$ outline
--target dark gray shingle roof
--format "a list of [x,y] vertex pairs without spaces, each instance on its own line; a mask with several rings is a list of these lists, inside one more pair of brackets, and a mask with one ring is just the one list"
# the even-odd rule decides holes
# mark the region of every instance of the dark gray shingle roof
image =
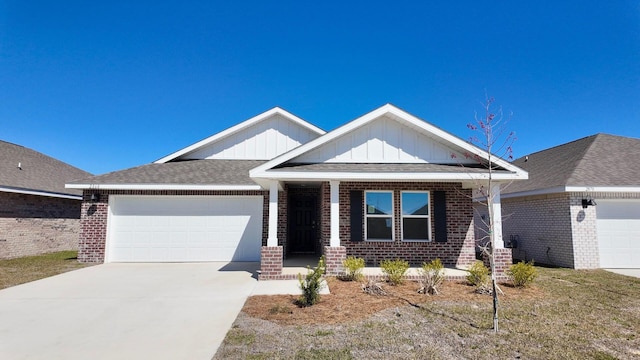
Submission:
[[[62,194],[81,195],[83,191],[71,189],[65,189],[65,183],[80,178],[85,178],[92,175],[91,174],[75,167],[31,149],[18,145],[0,140],[0,186],[16,189],[41,191],[46,192]],[[19,163],[22,169],[18,168]]]
[[529,172],[529,180],[516,182],[510,185],[504,192],[511,193],[551,188],[561,186],[640,186],[640,139],[604,134],[597,134],[522,157],[514,161],[513,164]]
[[71,184],[162,184],[217,185],[257,185],[249,176],[249,170],[262,164],[264,160],[222,160],[206,159],[204,160],[194,160],[164,163],[160,164],[154,163],[92,177],[71,182]]

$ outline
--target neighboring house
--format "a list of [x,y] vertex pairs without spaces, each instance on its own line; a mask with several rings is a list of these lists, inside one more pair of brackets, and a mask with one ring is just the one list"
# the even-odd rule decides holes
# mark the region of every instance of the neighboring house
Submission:
[[539,263],[580,269],[601,268],[640,268],[640,161],[640,139],[602,134],[597,134],[522,157],[512,163],[529,172],[529,181],[515,182],[502,191],[502,211],[506,216],[503,222],[503,233],[505,241],[516,240],[514,257]]
[[[275,108],[167,156],[154,163],[70,183],[66,187],[84,190],[79,259],[85,262],[239,261],[261,261],[261,280],[282,278],[283,258],[304,254],[326,254],[328,273],[341,272],[341,260],[350,255],[362,257],[371,265],[386,259],[404,258],[415,265],[438,257],[448,266],[465,266],[475,259],[471,190],[476,182],[486,178],[487,170],[464,154],[478,155],[486,165],[488,154],[464,141],[391,105],[387,104],[328,133],[279,108]],[[502,181],[526,179],[527,173],[507,162],[495,160],[495,180]],[[506,260],[511,261],[510,249],[501,249]]]
[[86,178],[91,174],[33,150],[0,140],[0,259],[12,258],[56,251],[77,249],[82,192],[74,189],[65,189],[65,183],[75,179]]

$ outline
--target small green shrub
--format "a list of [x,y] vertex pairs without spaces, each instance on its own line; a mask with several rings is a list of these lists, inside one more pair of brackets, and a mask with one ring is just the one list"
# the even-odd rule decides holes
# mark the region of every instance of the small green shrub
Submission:
[[364,275],[362,274],[362,270],[365,266],[365,259],[356,257],[350,256],[343,260],[343,266],[345,270],[346,274],[342,278],[348,281],[358,281],[363,279]]
[[397,259],[395,260],[383,260],[381,263],[381,267],[382,271],[386,276],[388,281],[393,285],[398,285],[403,283],[404,281],[405,274],[409,267],[409,263],[404,260]]
[[484,265],[482,261],[478,260],[471,265],[467,271],[469,273],[466,278],[467,282],[471,285],[477,287],[481,287],[486,286],[489,280],[489,269]]
[[445,277],[444,272],[444,267],[442,263],[439,258],[437,258],[428,263],[423,263],[421,269],[419,270],[420,276],[420,280],[422,287],[420,290],[423,294],[436,295],[439,293],[439,288],[443,282]]
[[531,262],[526,263],[523,261],[516,264],[511,265],[510,267],[506,272],[507,276],[512,280],[514,286],[519,287],[525,287],[530,285],[534,281],[537,276],[537,271],[534,266],[533,260],[529,261]]
[[298,274],[299,285],[302,291],[302,294],[298,302],[301,307],[311,306],[319,302],[320,298],[320,291],[323,287],[322,278],[326,270],[324,254],[319,260],[317,267],[313,270],[309,267],[307,267],[308,271],[307,275],[303,277],[302,274]]

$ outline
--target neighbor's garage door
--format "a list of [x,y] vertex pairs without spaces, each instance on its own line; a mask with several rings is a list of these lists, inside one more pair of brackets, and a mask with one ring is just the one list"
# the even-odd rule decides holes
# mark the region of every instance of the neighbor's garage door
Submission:
[[107,262],[186,262],[209,261],[259,261],[262,235],[262,220],[263,198],[258,196],[110,196],[110,205],[107,247]]
[[636,200],[597,200],[596,210],[597,214],[597,231],[599,246],[600,266],[603,268],[640,268],[640,201]]

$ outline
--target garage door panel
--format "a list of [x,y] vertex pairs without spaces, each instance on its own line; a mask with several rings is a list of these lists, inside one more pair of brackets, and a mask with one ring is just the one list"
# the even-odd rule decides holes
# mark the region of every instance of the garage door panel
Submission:
[[604,268],[640,268],[640,201],[632,200],[598,200],[598,204],[596,208],[597,216],[597,233],[599,246],[600,266]]
[[219,197],[139,196],[120,196],[113,199],[109,221],[109,238],[108,243],[109,261],[135,261],[148,262],[173,261],[177,262],[196,261],[259,261],[262,235],[262,206],[263,198],[259,196],[245,197]]

